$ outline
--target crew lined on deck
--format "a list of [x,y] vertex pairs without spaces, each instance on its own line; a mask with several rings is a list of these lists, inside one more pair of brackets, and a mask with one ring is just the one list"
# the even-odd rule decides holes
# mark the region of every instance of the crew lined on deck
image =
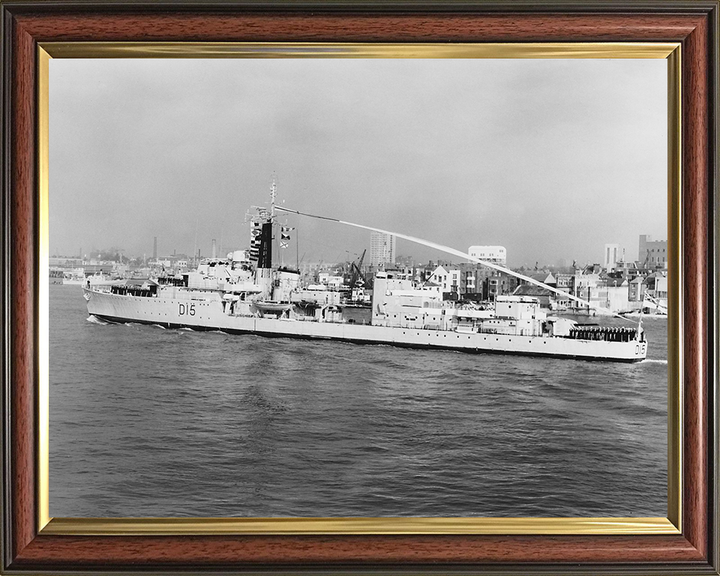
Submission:
[[635,328],[615,327],[587,326],[580,325],[571,329],[569,337],[574,339],[593,340],[620,342],[628,342],[635,339],[637,331]]

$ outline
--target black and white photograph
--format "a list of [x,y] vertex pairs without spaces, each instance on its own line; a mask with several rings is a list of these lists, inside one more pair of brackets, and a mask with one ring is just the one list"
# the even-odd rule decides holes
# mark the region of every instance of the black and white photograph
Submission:
[[663,517],[668,516],[668,63],[665,59],[307,58],[198,59],[60,58],[49,62],[49,513],[54,517],[422,518]]

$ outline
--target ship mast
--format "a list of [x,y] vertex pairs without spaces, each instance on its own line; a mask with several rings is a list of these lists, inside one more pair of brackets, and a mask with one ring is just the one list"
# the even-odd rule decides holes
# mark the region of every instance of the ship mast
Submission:
[[[275,206],[277,193],[277,189],[276,180],[274,176],[271,186],[270,199],[271,197],[270,208],[270,221],[272,226],[276,225],[275,224]],[[280,253],[281,259],[280,267],[284,267],[284,253],[282,243],[282,235],[281,233],[279,244],[276,241],[276,247]],[[273,239],[276,239],[275,232],[273,229]],[[282,226],[281,229],[282,232]]]
[[277,190],[275,178],[273,178],[270,197],[271,197],[270,220],[272,222],[274,222],[275,212],[275,208],[276,194]]

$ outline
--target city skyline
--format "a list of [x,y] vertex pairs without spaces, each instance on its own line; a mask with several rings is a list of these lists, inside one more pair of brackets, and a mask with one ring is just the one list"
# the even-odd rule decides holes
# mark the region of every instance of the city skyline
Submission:
[[[597,265],[607,268],[620,262],[631,263],[644,261],[643,250],[646,250],[647,265],[651,267],[667,262],[667,240],[639,234],[638,258],[628,258],[626,248],[618,244],[605,244],[599,252],[600,257],[592,260],[580,261],[560,255],[554,261],[516,264],[507,264],[504,259],[488,258],[488,260],[509,268],[527,268],[535,266],[543,269],[552,268],[568,268],[574,263],[579,267]],[[53,253],[50,258],[100,260],[104,258],[111,260],[119,255],[125,260],[130,261],[144,260],[146,264],[178,258],[192,261],[194,257],[205,258],[211,257],[211,252],[203,252],[201,248],[193,255],[192,251],[184,251],[175,249],[171,252],[157,252],[157,237],[153,237],[153,253],[129,254],[122,246],[97,248],[72,254]],[[439,257],[430,260],[420,261],[406,254],[398,253],[393,250],[394,258],[383,260],[383,264],[409,265],[409,261],[418,266],[434,263],[438,265],[442,263],[462,264],[468,262],[472,264],[472,260],[462,261],[438,251]],[[331,266],[359,260],[364,255],[342,251],[349,258],[332,261],[304,261],[305,264],[324,264]],[[392,236],[373,232],[369,239],[370,251],[365,250],[364,263],[366,267],[378,267],[372,256],[372,249],[375,236],[381,237]],[[479,248],[498,249],[504,248],[499,246],[484,247],[478,246],[469,246],[466,251],[471,255],[482,258],[482,254],[475,254]],[[222,258],[229,254],[232,250],[224,250],[222,246],[215,245],[217,257]],[[660,253],[659,246],[663,246],[661,259],[654,255],[650,255],[653,246]],[[610,249],[614,250],[613,257],[609,254]],[[390,240],[393,247],[396,243]]]
[[[666,63],[652,60],[276,60],[110,60],[53,60],[50,64],[50,253],[74,252],[81,248],[121,246],[130,254],[151,254],[154,235],[158,237],[160,253],[209,251],[213,237],[225,251],[246,248],[249,229],[243,217],[251,205],[266,205],[273,178],[278,182],[278,199],[291,208],[421,237],[462,250],[476,244],[506,246],[511,267],[564,259],[601,262],[605,243],[621,244],[633,261],[639,234],[666,237]],[[368,234],[334,224],[288,216],[288,224],[298,229],[299,257],[312,261],[352,259],[370,246]],[[397,252],[421,261],[443,259],[442,254],[398,240]]]

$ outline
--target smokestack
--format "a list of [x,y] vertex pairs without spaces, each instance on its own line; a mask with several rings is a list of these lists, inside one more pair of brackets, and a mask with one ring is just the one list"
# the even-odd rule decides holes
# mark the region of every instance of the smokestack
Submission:
[[212,239],[212,253],[211,257],[214,258],[216,258],[216,239]]
[[157,248],[157,236],[154,237],[153,257],[154,260],[157,260],[158,255]]
[[262,226],[261,237],[258,255],[258,268],[264,269],[268,269],[272,268],[272,223],[266,221]]

